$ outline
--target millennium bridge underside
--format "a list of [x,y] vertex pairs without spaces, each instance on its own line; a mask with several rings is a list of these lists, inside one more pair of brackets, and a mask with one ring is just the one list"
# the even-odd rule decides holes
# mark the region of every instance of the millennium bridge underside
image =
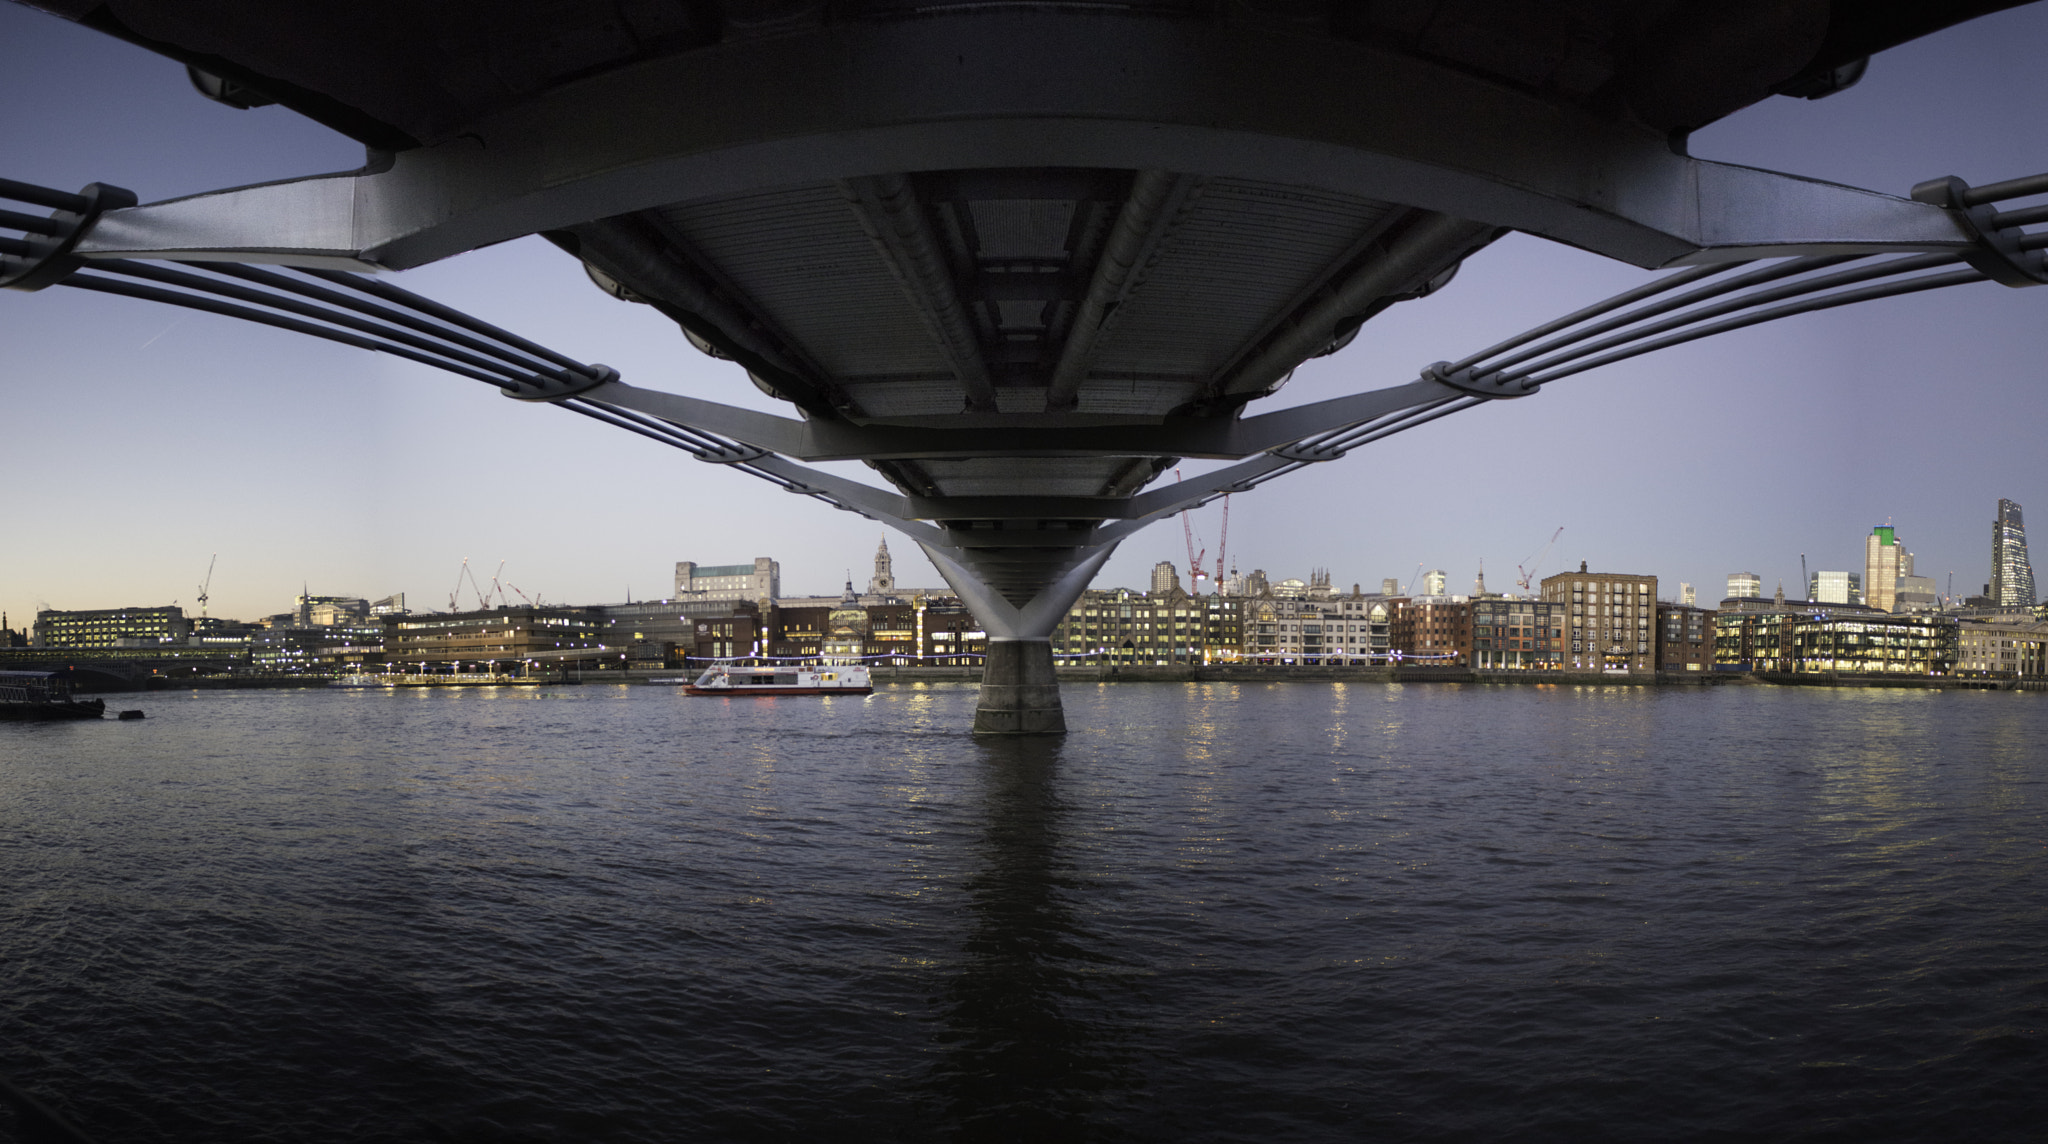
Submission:
[[[1686,133],[1772,95],[1819,99],[1855,82],[1871,54],[2009,3],[1667,2],[1533,5],[1512,0],[1148,0],[1091,4],[921,0],[510,0],[490,6],[237,0],[33,0],[38,6],[187,63],[200,93],[236,107],[280,103],[363,142],[363,168],[143,205],[121,188],[0,187],[30,210],[0,212],[0,283],[27,290],[60,284],[207,310],[404,356],[605,422],[894,527],[914,537],[992,635],[977,730],[1034,733],[1064,729],[1047,635],[1122,538],[1150,522],[1485,401],[1522,397],[1561,376],[1679,341],[1830,305],[1970,281],[2040,282],[2040,251],[2023,227],[2048,215],[1996,205],[2048,190],[2040,178],[1977,188],[1935,177],[1907,198],[1688,157]],[[1267,414],[1254,411],[1304,360],[1340,351],[1389,307],[1452,286],[1461,261],[1513,229],[1670,273],[1664,280],[1390,388]],[[790,407],[781,417],[643,388],[374,278],[530,233],[546,236],[599,289],[672,318],[684,340]],[[1234,461],[1197,481],[1150,488],[1181,457]],[[878,483],[846,481],[806,462],[864,460]]]

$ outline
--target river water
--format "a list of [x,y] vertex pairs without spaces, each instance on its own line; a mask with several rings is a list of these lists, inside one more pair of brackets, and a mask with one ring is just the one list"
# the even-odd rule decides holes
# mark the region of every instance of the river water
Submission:
[[2048,1099],[2048,694],[1302,683],[1069,685],[1064,740],[975,740],[970,685],[900,685],[865,698],[693,699],[664,688],[169,693],[123,699],[145,722],[0,727],[0,1069],[103,1141],[1298,1140],[2041,1140]]

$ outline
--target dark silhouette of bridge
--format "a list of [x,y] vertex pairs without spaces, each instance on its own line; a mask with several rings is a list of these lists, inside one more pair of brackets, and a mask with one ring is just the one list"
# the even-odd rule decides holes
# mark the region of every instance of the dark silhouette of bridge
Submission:
[[[1821,98],[1855,82],[1872,54],[2008,2],[1541,5],[1501,0],[1140,0],[1086,4],[927,0],[508,1],[482,11],[375,0],[349,5],[38,0],[37,5],[186,62],[201,93],[235,107],[279,102],[364,142],[363,168],[149,204],[100,184],[76,193],[5,182],[0,194],[48,211],[0,214],[0,285],[81,288],[207,310],[410,358],[620,427],[913,536],[991,634],[976,730],[1037,733],[1064,729],[1048,635],[1122,538],[1153,521],[1463,410],[1647,351],[1798,313],[1989,278],[2014,287],[2042,282],[2041,207],[2004,205],[2048,190],[2044,177],[1980,187],[1937,177],[1906,198],[1687,156],[1686,134],[1769,95]],[[794,408],[782,417],[650,390],[360,273],[411,267],[536,232],[561,247],[602,290],[670,317],[688,341]],[[1393,387],[1267,414],[1249,412],[1305,360],[1338,351],[1397,303],[1449,288],[1462,260],[1515,229],[1672,274]],[[1181,457],[1234,462],[1200,479],[1148,490]],[[862,459],[888,487],[843,479],[812,463]]]

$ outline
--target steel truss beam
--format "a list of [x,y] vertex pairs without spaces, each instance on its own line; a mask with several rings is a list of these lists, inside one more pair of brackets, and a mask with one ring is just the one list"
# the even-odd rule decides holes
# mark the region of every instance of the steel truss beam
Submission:
[[381,157],[367,169],[112,210],[77,251],[85,257],[261,262],[352,269],[412,267],[511,238],[742,190],[889,176],[896,172],[1041,167],[1201,172],[1327,188],[1538,234],[1646,267],[1808,253],[1966,249],[1974,237],[1945,206],[1674,154],[1662,134],[1523,94],[1436,64],[1359,44],[1152,18],[1073,19],[1068,13],[986,5],[904,22],[840,25],[646,62],[560,86],[437,145]]

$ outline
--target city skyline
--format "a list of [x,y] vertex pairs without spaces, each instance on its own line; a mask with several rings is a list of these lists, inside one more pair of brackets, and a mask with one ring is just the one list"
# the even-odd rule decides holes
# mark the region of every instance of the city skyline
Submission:
[[[851,554],[873,550],[876,526],[676,458],[654,446],[386,358],[139,304],[58,289],[0,298],[0,325],[14,346],[4,419],[17,471],[49,478],[40,494],[9,498],[0,603],[19,625],[37,606],[192,603],[213,554],[212,614],[264,615],[303,589],[406,593],[437,607],[465,557],[548,599],[657,598],[677,559],[738,560],[773,551],[792,568],[791,592],[834,593]],[[1971,594],[1990,578],[1983,513],[2000,499],[2040,503],[2047,478],[2036,439],[2048,402],[2030,376],[2048,343],[2041,293],[1986,284],[1812,316],[1637,360],[1555,386],[1537,399],[1451,418],[1232,501],[1231,546],[1270,570],[1346,569],[1345,586],[1441,568],[1459,585],[1488,563],[1502,586],[1560,524],[1566,533],[1535,574],[1590,564],[1711,586],[1739,568],[1797,590],[1802,553],[1819,569],[1862,568],[1855,545],[1874,521],[1894,520],[1926,575]],[[68,188],[101,179],[158,199],[218,186],[359,165],[361,149],[276,107],[235,113],[197,97],[176,64],[30,10],[1,6],[0,27],[23,61],[0,80],[18,106],[43,106],[51,89],[93,93],[5,127],[10,177]],[[2032,172],[2048,99],[2029,82],[2028,46],[2048,39],[2048,12],[2021,9],[1984,18],[1877,57],[1864,83],[1826,101],[1770,100],[1693,136],[1693,153],[1900,192],[1950,172],[1979,183]],[[1451,289],[1391,311],[1348,351],[1309,363],[1264,410],[1389,383],[1646,278],[1643,272],[1518,235],[1470,260]],[[659,315],[605,298],[558,252],[531,238],[393,277],[397,282],[657,387],[770,409],[734,368],[697,356]],[[1096,582],[1139,586],[1162,559],[1186,569],[1180,529],[1166,521],[1127,541]],[[942,582],[907,541],[895,547],[904,584]],[[1214,544],[1218,509],[1210,507],[1195,525]],[[852,464],[838,470],[875,484],[875,474]]]

